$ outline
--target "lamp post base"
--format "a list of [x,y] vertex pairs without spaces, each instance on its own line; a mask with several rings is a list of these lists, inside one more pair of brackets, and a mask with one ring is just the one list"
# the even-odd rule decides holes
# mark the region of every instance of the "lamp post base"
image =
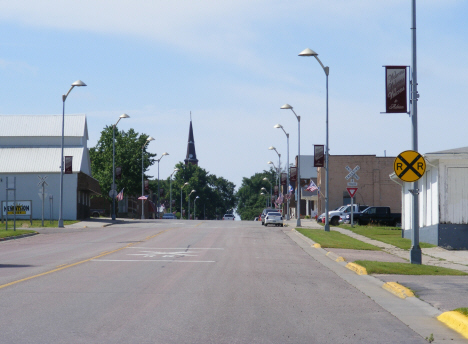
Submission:
[[59,219],[58,222],[58,227],[60,228],[64,228],[63,219]]
[[411,264],[417,264],[421,265],[422,263],[422,253],[421,249],[419,245],[415,246],[412,246],[410,250],[410,260]]

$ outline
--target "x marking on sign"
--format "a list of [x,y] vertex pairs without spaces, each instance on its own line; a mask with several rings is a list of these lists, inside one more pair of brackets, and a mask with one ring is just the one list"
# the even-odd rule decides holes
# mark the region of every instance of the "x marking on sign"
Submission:
[[419,178],[423,175],[419,173],[418,170],[413,167],[413,166],[422,156],[419,154],[415,157],[411,163],[409,163],[400,155],[399,154],[398,157],[405,165],[406,163],[406,168],[400,173],[398,175],[399,179],[400,178],[406,174],[409,170],[412,170]]

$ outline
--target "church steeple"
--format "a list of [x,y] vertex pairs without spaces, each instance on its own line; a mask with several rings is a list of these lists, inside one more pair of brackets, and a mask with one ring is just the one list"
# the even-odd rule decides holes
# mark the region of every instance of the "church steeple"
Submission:
[[196,154],[194,138],[192,125],[191,112],[190,115],[190,120],[189,135],[188,139],[187,150],[186,159],[184,160],[186,165],[189,163],[196,165],[198,165],[198,159],[196,158]]

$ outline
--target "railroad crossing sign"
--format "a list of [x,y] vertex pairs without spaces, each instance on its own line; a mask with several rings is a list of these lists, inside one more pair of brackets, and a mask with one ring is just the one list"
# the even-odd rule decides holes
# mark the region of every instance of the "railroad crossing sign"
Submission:
[[353,169],[352,169],[348,166],[345,167],[348,172],[349,172],[347,176],[344,178],[347,180],[351,180],[346,184],[351,187],[355,187],[357,186],[357,182],[354,181],[354,179],[359,180],[359,176],[357,175],[357,171],[360,170],[360,166],[358,165]]
[[406,182],[413,182],[418,180],[424,175],[426,168],[426,164],[424,159],[421,154],[415,151],[408,150],[401,153],[395,158],[394,165],[394,171],[397,176],[402,180]]

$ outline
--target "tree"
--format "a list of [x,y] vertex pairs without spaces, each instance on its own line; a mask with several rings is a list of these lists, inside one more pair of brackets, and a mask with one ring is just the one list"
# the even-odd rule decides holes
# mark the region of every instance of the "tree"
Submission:
[[[115,130],[115,167],[122,167],[122,176],[120,180],[116,180],[117,191],[125,188],[124,194],[133,195],[141,195],[142,162],[142,149],[143,151],[143,168],[146,172],[150,166],[154,164],[156,154],[147,152],[143,147],[149,135],[143,134],[139,134],[130,128],[127,132]],[[111,188],[113,177],[112,161],[113,153],[113,146],[112,142],[113,136],[113,126],[106,126],[101,133],[101,136],[96,146],[90,149],[91,169],[94,178],[98,180],[101,188],[102,196],[111,201],[113,200],[108,195]],[[152,178],[145,175],[145,179]]]
[[[274,187],[276,174],[273,168],[268,171],[265,170],[261,173],[257,173],[249,178],[245,177],[243,179],[242,184],[236,195],[238,201],[237,208],[237,212],[240,216],[242,220],[252,220],[256,217],[259,216],[266,205],[266,200],[270,195],[270,183],[262,179],[267,178]],[[265,195],[261,195],[263,186],[266,190]]]
[[[235,185],[224,178],[211,175],[204,169],[196,165],[189,164],[187,165],[181,162],[175,166],[180,169],[174,176],[174,180],[172,184],[173,198],[178,200],[175,203],[175,208],[180,212],[180,197],[182,189],[182,208],[187,211],[188,207],[188,195],[192,190],[196,190],[190,197],[190,211],[193,215],[194,207],[194,200],[196,196],[200,196],[197,202],[196,212],[195,217],[203,218],[204,213],[207,219],[211,219],[218,218],[231,209],[234,209],[237,203],[235,195]],[[186,186],[184,186],[185,183],[190,183]]]

